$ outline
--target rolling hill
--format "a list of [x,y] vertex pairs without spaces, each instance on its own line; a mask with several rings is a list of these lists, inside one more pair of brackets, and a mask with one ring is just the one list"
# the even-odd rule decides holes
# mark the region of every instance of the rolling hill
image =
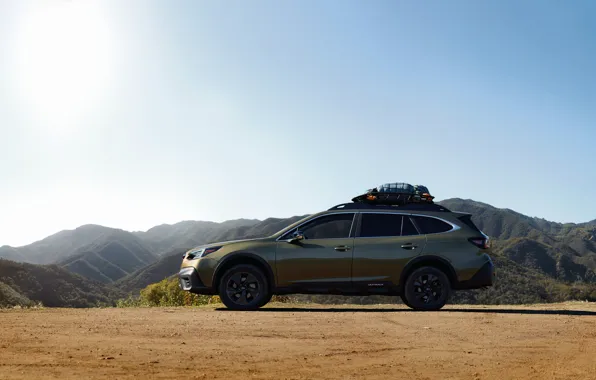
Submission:
[[239,219],[237,220],[231,220],[220,223],[201,221],[184,221],[171,225],[165,224],[154,227],[145,232],[134,232],[135,235],[150,245],[155,253],[159,256],[169,253],[173,250],[182,247],[193,247],[211,241],[218,240],[222,234],[232,230],[246,228],[259,223],[259,220]]
[[33,306],[35,303],[28,298],[22,294],[18,292],[8,285],[0,281],[0,308],[10,307],[15,306]]
[[85,225],[73,230],[64,230],[32,244],[17,248],[6,246],[0,247],[0,258],[21,262],[40,264],[56,264],[90,279],[104,283],[113,282],[155,262],[160,255],[205,243],[234,235],[236,231],[248,231],[260,222],[255,220],[239,219],[221,223],[197,221],[186,221],[171,225],[159,225],[145,232],[132,232],[95,225]]
[[120,230],[110,230],[103,234],[89,245],[79,248],[68,258],[57,263],[72,272],[93,280],[104,283],[109,283],[124,277],[137,270],[153,263],[157,258],[139,238],[128,232]]
[[18,263],[0,258],[0,306],[4,307],[17,305],[26,306],[36,303],[41,303],[45,306],[52,307],[90,307],[100,305],[114,305],[114,300],[124,295],[120,291],[97,282],[84,278],[56,265],[41,265]]
[[183,255],[189,248],[178,249],[162,256],[155,262],[115,282],[113,285],[118,288],[127,293],[137,293],[148,285],[162,280],[173,275],[179,270],[181,261]]
[[91,243],[106,233],[110,233],[113,229],[97,225],[84,225],[73,230],[66,230],[62,231],[26,246],[16,247],[4,246],[0,247],[0,258],[36,264],[49,264],[57,262],[66,258],[72,255],[79,249]]

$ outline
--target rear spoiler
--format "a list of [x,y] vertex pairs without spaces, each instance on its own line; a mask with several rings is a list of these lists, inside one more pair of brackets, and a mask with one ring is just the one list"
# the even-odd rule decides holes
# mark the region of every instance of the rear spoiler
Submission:
[[455,214],[460,214],[456,217],[473,230],[477,232],[482,233],[482,232],[474,223],[471,218],[473,214],[467,213],[459,213],[459,212]]

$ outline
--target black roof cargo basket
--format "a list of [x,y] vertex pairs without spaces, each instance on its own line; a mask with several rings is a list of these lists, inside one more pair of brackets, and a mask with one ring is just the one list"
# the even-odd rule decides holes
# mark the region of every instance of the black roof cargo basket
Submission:
[[451,211],[445,207],[435,203],[410,203],[399,205],[373,204],[371,203],[357,202],[352,203],[345,203],[334,206],[329,209],[330,210],[359,209],[357,210],[383,210],[416,211],[428,211],[447,212]]
[[356,196],[351,200],[356,203],[380,204],[389,205],[404,205],[414,203],[433,204],[434,197],[428,192],[428,188],[426,186],[418,185],[414,186],[408,183],[400,182],[393,183],[386,183],[371,189],[364,193]]

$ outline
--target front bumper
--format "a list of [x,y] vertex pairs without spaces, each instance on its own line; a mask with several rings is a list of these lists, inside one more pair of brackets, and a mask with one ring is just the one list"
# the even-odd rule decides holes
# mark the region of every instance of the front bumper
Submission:
[[492,286],[494,282],[494,278],[495,274],[493,261],[489,259],[474,275],[470,280],[460,281],[457,286],[457,289],[462,290],[477,289]]
[[206,294],[208,295],[215,294],[213,289],[204,285],[199,276],[197,270],[193,267],[187,267],[181,269],[178,274],[178,280],[180,288],[183,290],[198,294]]

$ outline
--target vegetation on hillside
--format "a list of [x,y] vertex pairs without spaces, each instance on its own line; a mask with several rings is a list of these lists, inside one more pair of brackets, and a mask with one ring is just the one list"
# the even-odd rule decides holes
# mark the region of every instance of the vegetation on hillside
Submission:
[[117,230],[113,230],[98,238],[90,244],[76,250],[71,257],[61,261],[57,264],[75,273],[79,274],[87,278],[104,283],[110,283],[126,276],[141,268],[145,267],[158,259],[146,245],[139,238],[128,232]]
[[108,287],[100,283],[94,282],[72,273],[56,265],[39,265],[19,263],[0,259],[0,282],[2,286],[0,290],[0,303],[28,306],[29,302],[39,303],[48,307],[90,307],[102,305],[114,305],[114,301],[124,295],[119,290]]
[[31,306],[35,303],[33,302],[23,295],[19,293],[6,284],[0,281],[0,308],[15,306]]
[[115,282],[113,285],[128,294],[137,294],[142,289],[151,284],[156,283],[167,277],[171,276],[178,271],[183,254],[190,248],[181,248],[162,256],[159,260]]

